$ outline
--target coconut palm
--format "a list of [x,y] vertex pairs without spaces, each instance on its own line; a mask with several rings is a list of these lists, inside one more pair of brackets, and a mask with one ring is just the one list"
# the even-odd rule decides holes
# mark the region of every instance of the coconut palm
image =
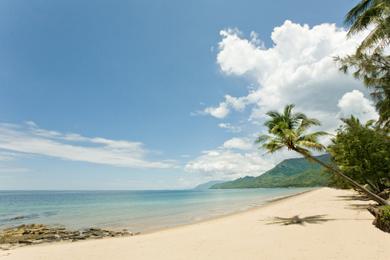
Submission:
[[294,105],[290,104],[285,107],[283,113],[280,113],[276,111],[271,111],[266,114],[272,118],[264,123],[270,135],[260,135],[256,141],[259,144],[269,152],[273,153],[284,148],[298,152],[306,158],[310,160],[318,163],[331,172],[339,176],[356,188],[362,191],[369,197],[382,205],[390,205],[390,203],[365,188],[332,166],[325,163],[319,160],[311,154],[310,150],[324,151],[325,147],[318,141],[319,137],[327,135],[327,133],[322,131],[307,133],[305,132],[311,127],[320,125],[320,123],[317,119],[309,118],[304,113],[293,113]]
[[388,129],[390,128],[390,55],[386,56],[379,52],[375,51],[373,54],[359,53],[341,58],[337,56],[335,59],[340,65],[339,69],[345,73],[347,73],[352,70],[353,71],[352,75],[356,78],[362,80],[365,85],[371,90],[371,96],[375,102],[375,105],[379,115],[378,125],[383,126]]
[[350,36],[356,33],[364,30],[373,25],[373,28],[366,38],[362,42],[356,52],[361,52],[366,49],[374,47],[382,49],[389,44],[390,36],[390,0],[361,0],[358,4],[347,13],[345,20],[345,24],[350,26],[348,34]]

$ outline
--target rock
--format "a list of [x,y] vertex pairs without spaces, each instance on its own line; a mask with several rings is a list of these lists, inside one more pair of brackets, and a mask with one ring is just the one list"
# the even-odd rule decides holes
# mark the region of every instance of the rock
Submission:
[[9,219],[10,221],[17,220],[25,219],[27,217],[23,216],[17,216]]
[[1,248],[6,248],[9,244],[10,246],[25,245],[36,244],[52,242],[59,241],[75,241],[89,239],[97,239],[107,237],[129,236],[134,234],[126,230],[118,231],[106,230],[98,228],[90,228],[82,230],[68,230],[63,227],[47,226],[40,224],[25,224],[14,227],[5,229],[0,232],[0,242]]

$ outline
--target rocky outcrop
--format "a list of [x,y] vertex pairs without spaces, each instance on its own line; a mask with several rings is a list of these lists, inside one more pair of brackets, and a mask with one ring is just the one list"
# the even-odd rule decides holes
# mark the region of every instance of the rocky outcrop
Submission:
[[0,249],[6,249],[11,248],[16,246],[36,244],[60,241],[74,241],[90,239],[97,239],[107,237],[129,236],[136,235],[139,233],[133,233],[126,230],[118,231],[107,230],[98,228],[91,228],[80,230],[69,230],[60,226],[48,226],[41,224],[27,224],[5,229],[0,232]]

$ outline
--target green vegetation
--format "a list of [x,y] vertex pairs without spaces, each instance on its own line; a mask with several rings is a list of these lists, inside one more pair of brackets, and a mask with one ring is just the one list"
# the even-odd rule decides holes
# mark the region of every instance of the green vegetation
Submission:
[[[362,125],[358,119],[352,117],[343,120],[344,124],[338,131],[329,148],[329,151],[334,161],[342,171],[342,172],[361,184],[368,184],[372,191],[379,193],[390,187],[390,143],[386,133],[372,127],[372,121]],[[336,176],[336,182],[340,183]]]
[[225,181],[220,181],[216,180],[218,181],[211,181],[197,185],[198,186],[194,187],[194,189],[199,190],[206,190],[210,188],[214,185],[219,184],[224,182]]
[[337,56],[336,60],[340,65],[339,69],[345,73],[353,70],[353,76],[358,79],[362,80],[365,85],[371,90],[371,96],[375,102],[375,105],[380,117],[377,124],[389,128],[390,126],[390,56],[385,56],[381,50],[375,50],[372,54],[358,53],[341,58]]
[[[263,188],[286,187],[304,187],[327,186],[329,182],[330,174],[325,172],[323,168],[319,165],[311,162],[304,158],[296,158],[292,159],[288,159],[283,161],[267,172],[257,177],[249,177],[249,176],[232,181],[227,182],[214,185],[210,188],[217,189],[251,188]],[[320,160],[326,162],[330,162],[330,156],[327,154],[316,157]]]
[[311,154],[310,150],[322,151],[326,149],[318,140],[319,137],[326,135],[326,133],[321,131],[309,133],[305,133],[311,126],[320,125],[319,121],[312,118],[308,118],[304,113],[293,113],[292,111],[295,105],[287,105],[282,113],[275,111],[271,111],[266,114],[271,118],[264,123],[268,130],[269,135],[260,135],[256,142],[269,152],[272,153],[279,151],[285,148],[296,152],[302,155],[306,158],[319,164],[330,172],[335,174],[347,182],[352,186],[365,194],[370,198],[382,205],[390,205],[390,203],[364,187],[346,175],[337,168],[318,159]]
[[370,207],[369,209],[370,213],[372,213],[375,217],[375,219],[373,223],[376,227],[386,232],[389,232],[390,234],[390,206],[383,206],[378,208]]
[[382,213],[381,218],[380,218],[382,222],[386,222],[390,227],[390,206],[384,206],[380,208]]
[[[385,49],[390,45],[390,0],[362,0],[349,11],[345,19],[345,24],[350,26],[348,36],[370,29],[370,32],[357,48],[354,54],[342,58],[336,57],[340,70],[345,73],[352,72],[354,77],[361,80],[369,88],[379,114],[379,119],[376,123],[376,128],[372,127],[373,122],[363,125],[355,118],[343,119],[344,124],[338,131],[329,150],[335,163],[343,173],[360,183],[365,185],[378,194],[385,194],[389,192],[390,180],[390,168],[389,154],[390,140],[389,136],[390,124],[390,57]],[[346,186],[346,182],[336,176],[331,178],[331,184],[339,186]],[[388,202],[379,204],[390,204]]]
[[[269,135],[260,135],[256,142],[271,154],[286,148],[300,154],[309,161],[316,162],[317,166],[310,165],[304,159],[286,160],[268,172],[258,177],[246,177],[226,183],[215,185],[211,188],[242,188],[275,187],[328,185],[335,185],[339,187],[353,187],[381,205],[389,205],[389,202],[376,194],[387,194],[390,188],[390,57],[387,51],[390,41],[390,0],[362,0],[346,14],[345,24],[350,26],[348,36],[370,29],[370,32],[358,47],[353,55],[335,58],[341,71],[345,73],[352,72],[353,76],[361,81],[369,88],[379,114],[379,120],[375,122],[371,121],[363,125],[354,117],[343,119],[343,125],[337,130],[337,134],[332,140],[332,144],[327,148],[317,140],[327,133],[321,131],[310,133],[306,133],[311,126],[319,126],[320,122],[301,113],[292,113],[294,105],[287,105],[282,113],[271,111],[266,114],[271,118],[265,122]],[[332,163],[320,157],[315,157],[311,154],[311,150],[330,152]],[[384,220],[389,224],[390,216],[390,206],[380,208],[381,217],[378,221]],[[323,173],[321,166],[333,175],[330,177]],[[303,161],[307,164],[304,168]]]
[[380,117],[378,121],[378,125],[383,126],[388,130],[390,126],[390,56],[383,51],[389,45],[390,39],[390,1],[386,0],[362,0],[353,8],[347,14],[345,20],[345,24],[350,26],[348,37],[372,27],[370,32],[362,42],[354,54],[342,58],[338,57],[336,59],[340,65],[340,69],[344,72],[353,71],[353,75],[357,78],[363,80],[364,84],[373,91],[371,94],[376,103],[376,107]]
[[374,27],[371,31],[361,43],[356,52],[362,52],[367,50],[371,48],[382,49],[389,43],[390,33],[389,29],[390,27],[390,2],[387,0],[362,0],[348,12],[344,21],[346,25],[350,25],[350,28],[348,34],[350,36],[365,30],[370,26]]

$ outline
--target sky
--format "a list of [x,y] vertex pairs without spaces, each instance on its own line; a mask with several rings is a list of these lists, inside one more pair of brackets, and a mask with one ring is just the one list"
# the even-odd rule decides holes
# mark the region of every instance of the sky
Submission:
[[253,141],[258,133],[264,132],[265,112],[272,109],[277,110],[290,103],[297,104],[296,109],[323,121],[322,129],[333,133],[340,124],[339,118],[353,114],[364,120],[375,119],[377,115],[367,92],[360,82],[338,71],[333,56],[350,54],[365,34],[347,39],[342,21],[345,14],[358,1],[300,1],[278,0],[271,1],[247,0],[240,1],[204,0],[193,1],[165,0],[144,1],[128,0],[107,1],[63,0],[2,0],[0,4],[0,189],[185,189],[210,180],[228,180],[248,175],[256,176],[271,168],[282,160],[297,156],[286,151],[271,156],[253,146]]

